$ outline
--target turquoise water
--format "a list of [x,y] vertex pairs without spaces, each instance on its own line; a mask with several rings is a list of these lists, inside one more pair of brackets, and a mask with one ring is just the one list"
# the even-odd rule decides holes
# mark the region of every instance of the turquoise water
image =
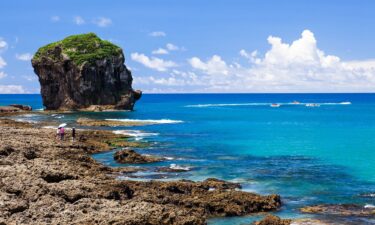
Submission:
[[[147,165],[149,171],[140,173],[135,177],[120,177],[120,179],[185,179],[200,180],[211,177],[240,182],[246,191],[255,191],[262,194],[277,193],[281,195],[284,203],[282,210],[277,213],[283,217],[307,217],[298,212],[298,207],[320,203],[346,203],[375,204],[375,198],[368,195],[375,192],[375,94],[188,94],[184,95],[166,94],[145,94],[137,104],[134,112],[80,113],[43,116],[23,116],[18,119],[31,120],[54,120],[73,124],[75,119],[82,116],[100,119],[120,119],[155,120],[161,124],[130,128],[119,127],[106,129],[121,130],[126,133],[131,133],[136,140],[150,143],[152,147],[145,149],[135,149],[143,153],[170,157],[169,161]],[[35,109],[43,108],[39,95],[0,95],[0,105],[15,103],[31,104]],[[235,217],[237,218],[213,219],[209,222],[216,225],[248,223],[259,217]],[[192,169],[185,173],[156,173],[155,166],[169,166],[173,164]],[[112,161],[113,151],[94,155],[96,159],[110,166],[123,166]],[[303,103],[319,103],[321,107],[306,107]],[[281,107],[270,107],[270,103],[280,103]],[[296,100],[302,104],[288,104]]]

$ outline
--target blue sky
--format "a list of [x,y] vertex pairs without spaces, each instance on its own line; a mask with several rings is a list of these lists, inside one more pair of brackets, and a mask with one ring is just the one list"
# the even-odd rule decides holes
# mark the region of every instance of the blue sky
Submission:
[[213,1],[187,0],[81,1],[25,1],[3,1],[0,10],[0,93],[39,93],[39,84],[31,66],[30,58],[39,47],[73,34],[94,32],[104,39],[110,40],[124,49],[127,65],[132,69],[134,80],[134,88],[143,90],[149,93],[158,92],[375,92],[375,13],[375,2],[370,0],[288,1],[264,0],[260,1],[242,0],[219,0]]

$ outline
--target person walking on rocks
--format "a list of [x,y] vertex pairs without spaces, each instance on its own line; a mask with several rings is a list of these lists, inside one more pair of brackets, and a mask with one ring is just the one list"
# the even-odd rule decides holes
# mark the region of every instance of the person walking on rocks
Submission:
[[72,142],[75,142],[76,132],[76,130],[74,126],[72,129]]
[[60,130],[60,137],[61,139],[59,140],[63,141],[64,139],[65,132],[64,127],[61,127]]
[[57,140],[61,139],[61,134],[60,129],[62,128],[58,127],[57,130],[56,134],[56,138]]

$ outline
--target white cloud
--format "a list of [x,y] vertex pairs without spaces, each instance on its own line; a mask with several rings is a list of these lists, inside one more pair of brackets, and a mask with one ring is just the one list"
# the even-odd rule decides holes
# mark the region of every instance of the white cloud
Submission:
[[26,93],[24,89],[21,85],[0,85],[0,94],[19,94]]
[[271,47],[262,55],[257,51],[247,51],[243,49],[238,53],[246,59],[246,63],[241,64],[237,61],[230,61],[226,62],[221,56],[216,55],[204,60],[198,57],[192,57],[188,61],[192,69],[186,68],[185,71],[177,70],[173,70],[168,74],[164,74],[160,77],[143,77],[139,84],[144,86],[151,90],[157,91],[161,90],[177,92],[294,92],[375,92],[375,59],[346,61],[337,56],[328,54],[318,48],[317,41],[313,33],[307,29],[301,33],[301,37],[290,43],[283,42],[280,37],[269,36],[267,40]]
[[0,53],[2,50],[6,50],[8,45],[6,41],[4,41],[1,37],[0,39]]
[[16,58],[19,60],[24,61],[30,61],[33,57],[34,56],[30,53],[24,53],[22,54],[16,54]]
[[160,55],[169,54],[168,50],[167,50],[163,48],[159,48],[157,49],[152,51],[152,54],[159,54]]
[[5,72],[1,71],[0,72],[0,79],[5,78],[7,75]]
[[155,37],[165,37],[166,35],[166,33],[162,31],[156,31],[149,33],[150,36]]
[[228,75],[229,70],[227,65],[225,61],[222,60],[220,56],[216,55],[213,55],[209,60],[208,58],[207,62],[203,62],[200,58],[196,57],[194,57],[188,60],[191,66],[196,69],[200,70],[208,74],[213,75],[217,74],[222,75]]
[[137,52],[131,54],[131,59],[142,64],[143,65],[148,68],[163,72],[163,71],[167,71],[169,68],[176,67],[177,65],[175,62],[171,61],[167,61],[159,58],[153,57],[151,57],[151,58],[143,54],[137,53]]
[[84,19],[83,18],[79,16],[75,16],[73,19],[74,23],[77,25],[82,25],[86,23]]
[[100,17],[98,18],[94,20],[93,19],[93,23],[100,27],[107,27],[112,24],[112,20],[109,18],[104,17]]
[[166,44],[166,48],[171,51],[174,51],[179,50],[179,47],[171,43],[167,43],[169,44]]
[[[8,48],[8,45],[6,41],[4,41],[0,36],[0,54]],[[1,57],[1,54],[0,57],[0,69],[6,66],[7,64],[5,60]]]
[[53,16],[50,18],[52,22],[56,22],[60,21],[60,17],[58,16]]
[[37,77],[34,75],[23,75],[25,76],[21,76],[28,81],[33,81],[37,80]]
[[4,59],[0,56],[0,69],[5,67],[7,64]]
[[257,59],[258,51],[256,50],[250,53],[243,49],[241,50],[240,50],[239,54],[243,57],[249,60],[251,61],[249,62],[258,63],[259,63],[259,59]]

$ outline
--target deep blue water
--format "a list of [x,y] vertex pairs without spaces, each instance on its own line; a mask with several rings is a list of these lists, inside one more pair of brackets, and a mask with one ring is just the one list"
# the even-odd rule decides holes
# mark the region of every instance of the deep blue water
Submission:
[[[60,115],[36,116],[23,116],[18,119],[31,120],[55,120],[60,123],[64,121],[73,126],[75,118],[83,116],[100,119],[120,119],[157,120],[162,124],[129,128],[120,127],[107,129],[124,130],[133,134],[136,140],[150,143],[152,147],[138,150],[143,153],[172,157],[169,161],[147,165],[150,171],[138,174],[140,179],[177,179],[184,178],[199,180],[211,177],[240,182],[246,190],[264,194],[277,193],[281,195],[284,203],[283,209],[278,214],[284,217],[307,217],[298,213],[298,208],[305,205],[321,203],[348,203],[375,204],[375,198],[362,195],[375,192],[375,94],[159,94],[145,94],[136,105],[135,111],[126,112],[76,113]],[[43,108],[39,95],[0,95],[0,105],[15,103],[29,104],[35,109]],[[155,166],[169,166],[173,164],[192,168],[187,173],[154,173]],[[255,217],[212,219],[209,224],[240,224],[252,222]],[[112,160],[113,151],[94,155],[96,159],[110,166],[121,166]],[[319,103],[321,107],[306,107],[304,103]],[[270,107],[270,103],[281,103],[280,107]],[[296,100],[302,104],[289,104]],[[130,179],[125,176],[120,179]]]

